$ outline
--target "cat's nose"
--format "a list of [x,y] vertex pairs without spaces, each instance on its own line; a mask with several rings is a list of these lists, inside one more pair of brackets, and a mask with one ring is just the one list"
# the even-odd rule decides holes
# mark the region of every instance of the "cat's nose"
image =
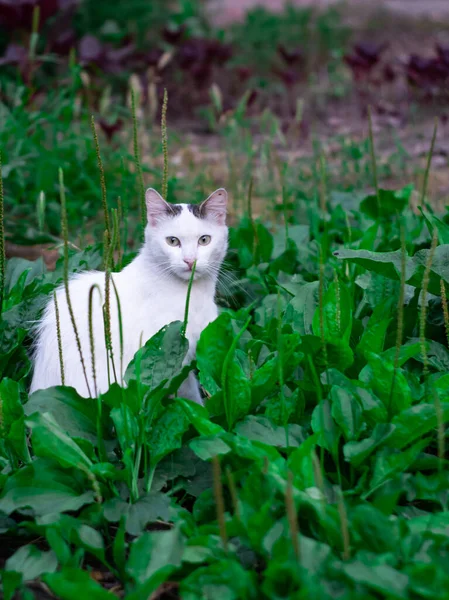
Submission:
[[188,265],[190,271],[191,270],[192,270],[193,265],[195,261],[195,259],[191,258],[183,258],[184,262]]

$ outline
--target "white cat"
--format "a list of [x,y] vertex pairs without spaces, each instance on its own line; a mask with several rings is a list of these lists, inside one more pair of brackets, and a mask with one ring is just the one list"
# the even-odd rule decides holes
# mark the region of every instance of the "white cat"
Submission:
[[[189,363],[195,356],[197,342],[203,329],[218,316],[214,298],[218,274],[227,250],[228,232],[226,224],[227,192],[223,189],[216,190],[201,205],[181,204],[168,204],[153,188],[146,191],[146,201],[148,222],[145,232],[145,241],[137,257],[119,273],[113,273],[112,277],[119,296],[123,334],[123,364],[125,369],[138,349],[161,328],[172,321],[184,319],[187,290],[193,264],[196,259],[196,268],[191,293],[186,335],[189,342],[189,351],[184,363]],[[91,351],[89,338],[88,315],[89,292],[94,283],[100,287],[102,299],[97,289],[93,293],[93,330],[97,393],[104,393],[108,388],[107,354],[105,344],[103,313],[105,274],[97,270],[73,276],[69,282],[69,293],[84,359],[89,389],[86,382],[69,313],[64,286],[59,287],[57,292],[65,381],[65,385],[72,386],[84,397],[95,396],[95,388],[91,365]],[[48,304],[38,328],[34,357],[34,371],[30,392],[61,384],[61,373],[58,352],[55,304],[52,299]],[[114,363],[119,364],[120,351],[119,325],[116,295],[111,283],[111,322]],[[179,395],[201,403],[201,396],[197,380],[192,372],[178,391]]]

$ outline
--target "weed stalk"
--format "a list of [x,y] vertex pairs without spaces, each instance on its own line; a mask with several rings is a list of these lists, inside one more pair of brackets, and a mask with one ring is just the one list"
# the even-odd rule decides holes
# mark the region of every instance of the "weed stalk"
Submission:
[[184,320],[182,328],[182,335],[185,337],[188,323],[188,318],[190,302],[191,292],[193,284],[196,267],[196,260],[195,260],[192,267],[192,270],[188,285],[186,299],[184,316]]
[[228,541],[225,518],[225,509],[223,491],[221,476],[221,466],[218,457],[214,456],[212,459],[213,475],[213,487],[216,506],[217,520],[218,522],[220,535],[225,552],[228,552]]
[[141,219],[142,231],[145,230],[147,219],[145,197],[145,189],[139,149],[138,136],[138,126],[136,110],[136,106],[135,93],[133,88],[131,88],[131,103],[132,111],[133,133],[133,141],[134,159],[138,177],[139,191],[139,196]]
[[444,281],[441,278],[440,282],[441,298],[444,320],[446,336],[449,347],[449,312],[447,302],[447,297],[445,285]]
[[109,216],[107,202],[106,187],[105,180],[104,169],[101,157],[99,142],[95,124],[95,120],[93,114],[91,117],[91,127],[94,141],[98,167],[100,175],[100,182],[102,197],[102,204],[104,216],[105,228],[108,232],[110,236],[111,234]]
[[424,206],[424,204],[427,192],[428,182],[431,165],[437,133],[438,123],[438,118],[435,118],[435,120],[432,138],[427,158],[426,169],[424,174],[423,185],[421,195],[421,205]]
[[163,150],[163,170],[162,193],[162,197],[167,201],[168,189],[168,146],[167,123],[167,116],[168,98],[168,94],[166,89],[164,89],[163,103],[162,107],[161,122],[162,150]]
[[65,378],[63,356],[62,341],[60,323],[60,319],[59,310],[56,291],[54,291],[53,294],[55,310],[56,328],[58,349],[58,353],[60,366],[61,383],[64,387],[65,384]]
[[68,265],[69,261],[68,250],[68,223],[66,205],[63,171],[60,167],[59,170],[59,182],[60,190],[61,212],[61,222],[64,244],[64,262],[63,277],[66,296],[66,300],[71,321],[74,333],[83,373],[89,397],[91,397],[91,392],[87,375],[84,358],[75,318],[69,292],[69,280]]
[[419,322],[419,336],[424,369],[423,369],[425,378],[427,379],[429,368],[425,336],[427,309],[427,295],[430,278],[430,273],[436,248],[438,241],[438,233],[436,229],[434,229],[433,233],[431,246],[425,266],[422,283],[421,306]]
[[369,135],[369,140],[373,179],[377,201],[378,214],[380,215],[380,194],[378,178],[377,165],[375,153],[374,137],[373,130],[372,117],[372,113],[371,106],[368,106],[368,113]]

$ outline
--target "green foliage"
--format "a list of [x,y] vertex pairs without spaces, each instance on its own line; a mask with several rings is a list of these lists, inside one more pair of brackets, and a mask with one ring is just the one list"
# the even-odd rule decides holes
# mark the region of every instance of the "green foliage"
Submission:
[[[2,596],[31,598],[30,580],[41,579],[58,599],[111,598],[104,582],[113,579],[117,592],[128,600],[160,596],[165,589],[184,598],[270,599],[275,598],[397,598],[409,600],[446,597],[449,584],[447,572],[449,509],[446,424],[449,420],[449,355],[440,296],[441,280],[449,284],[449,249],[446,220],[426,210],[420,215],[409,210],[409,187],[397,192],[379,189],[379,197],[330,192],[330,215],[299,194],[283,228],[254,219],[250,211],[231,228],[228,264],[238,281],[232,301],[200,335],[195,360],[185,364],[189,349],[182,322],[169,323],[143,344],[125,370],[125,388],[115,383],[97,399],[82,399],[73,388],[61,386],[28,394],[34,324],[62,278],[65,265],[70,274],[101,267],[100,244],[78,252],[70,248],[67,265],[59,260],[54,271],[48,271],[43,261],[8,260],[0,328],[0,535],[4,536]],[[4,177],[8,219],[15,221],[19,239],[36,239],[32,217],[20,224],[21,200],[44,189],[48,200],[45,239],[59,231],[50,224],[59,211],[55,202],[57,167],[64,166],[69,222],[82,223],[78,190],[90,191],[97,204],[88,203],[89,219],[102,210],[93,143],[84,114],[77,117],[78,133],[69,131],[58,156],[33,128],[21,147],[6,139]],[[102,148],[110,204],[119,188],[133,194],[137,179],[117,164],[119,152],[106,144]],[[176,396],[180,384],[195,369],[205,395],[205,407]],[[420,293],[425,266],[430,270],[424,346],[419,337]],[[406,288],[401,295],[401,227],[406,239]],[[397,338],[396,308],[403,297],[404,335]],[[89,150],[80,163],[72,164],[73,150],[87,142]],[[435,227],[441,241],[429,265],[429,248]],[[29,177],[23,178],[23,151],[33,157]],[[218,515],[213,489],[223,488],[223,504]],[[35,118],[31,112],[18,110],[17,119],[22,125]],[[56,114],[45,132],[61,133]],[[220,456],[221,476],[210,464]],[[175,184],[194,195],[189,182]],[[127,249],[121,265],[134,258]],[[130,211],[122,220],[139,221]],[[8,135],[20,132],[7,122]]]

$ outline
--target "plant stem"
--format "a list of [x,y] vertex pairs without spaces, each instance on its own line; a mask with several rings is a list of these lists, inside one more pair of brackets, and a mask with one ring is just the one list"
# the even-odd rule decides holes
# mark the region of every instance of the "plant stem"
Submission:
[[163,103],[162,107],[161,122],[161,133],[162,139],[163,159],[164,163],[163,168],[162,196],[167,201],[168,189],[168,147],[167,124],[167,116],[168,96],[167,91],[168,90],[164,89]]
[[195,272],[196,268],[196,259],[193,264],[192,269],[191,275],[189,281],[186,298],[184,317],[184,321],[182,329],[182,335],[185,337],[188,323],[189,306],[190,304],[191,291],[194,279]]
[[132,111],[133,133],[133,143],[134,157],[138,179],[139,189],[139,198],[141,218],[142,231],[144,231],[146,226],[147,220],[145,197],[145,189],[139,149],[138,136],[138,124],[137,120],[135,96],[134,89],[131,87],[131,101]]
[[423,185],[421,195],[421,205],[424,206],[425,198],[427,193],[428,181],[434,149],[437,134],[438,122],[438,118],[435,118],[435,120],[432,138],[427,158],[426,168],[423,181]]

